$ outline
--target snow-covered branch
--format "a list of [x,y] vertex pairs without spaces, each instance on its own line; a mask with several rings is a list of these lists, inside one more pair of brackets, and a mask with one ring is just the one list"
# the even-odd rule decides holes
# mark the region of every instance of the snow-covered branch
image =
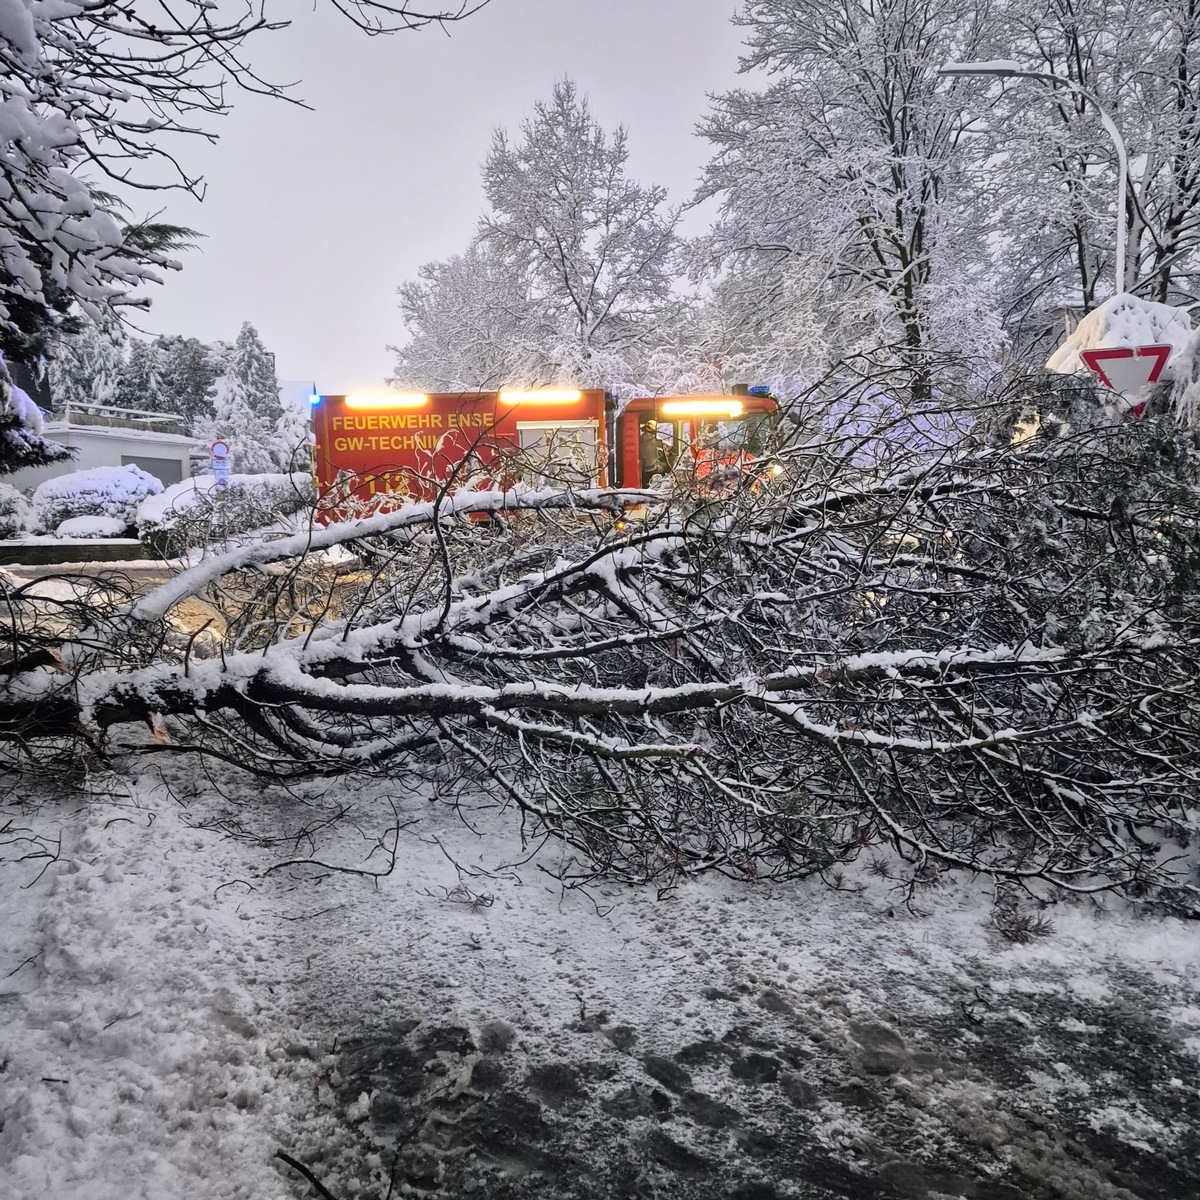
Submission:
[[[932,860],[1026,883],[1039,877],[1078,890],[1112,887],[1155,894],[1188,911],[1196,898],[1169,863],[1172,840],[1186,839],[1200,782],[1197,548],[1200,524],[1195,451],[1149,421],[1020,448],[993,448],[891,463],[783,455],[790,475],[749,474],[731,496],[655,493],[645,519],[614,527],[611,516],[646,493],[552,491],[464,492],[216,555],[136,600],[85,613],[66,598],[51,613],[26,591],[7,596],[21,631],[0,682],[0,735],[18,756],[80,738],[101,752],[208,753],[271,777],[375,770],[491,782],[533,822],[619,877],[669,880],[703,869],[757,877],[821,872],[883,840],[918,864]],[[208,605],[212,623],[197,631],[196,605]]]

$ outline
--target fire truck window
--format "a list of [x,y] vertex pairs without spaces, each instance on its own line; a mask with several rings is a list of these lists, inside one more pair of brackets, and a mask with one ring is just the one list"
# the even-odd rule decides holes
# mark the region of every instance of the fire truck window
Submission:
[[531,486],[585,487],[594,486],[599,477],[599,461],[597,427],[595,421],[569,424],[551,425],[519,424],[518,430],[522,464],[528,469],[521,474]]
[[752,456],[761,455],[766,449],[771,430],[770,416],[763,414],[752,414],[735,420],[712,422],[705,422],[700,425],[698,440],[700,447],[706,449],[724,449],[742,451]]

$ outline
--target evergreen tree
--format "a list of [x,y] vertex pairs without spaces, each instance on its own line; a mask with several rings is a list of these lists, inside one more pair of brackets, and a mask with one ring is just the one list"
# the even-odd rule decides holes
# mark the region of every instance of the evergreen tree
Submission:
[[163,410],[181,414],[191,428],[198,420],[212,417],[214,409],[215,382],[221,371],[220,363],[209,347],[195,338],[184,338],[178,334],[156,338],[153,345],[157,352],[160,387],[159,395]]
[[254,327],[248,322],[243,324],[236,341],[224,354],[223,368],[216,381],[213,417],[199,419],[193,428],[197,435],[207,440],[220,439],[229,442],[234,471],[241,473],[259,473],[277,471],[285,459],[290,459],[292,447],[285,449],[278,444],[278,426],[282,412],[272,356],[265,349]]
[[27,295],[11,274],[0,263],[0,292],[5,298],[0,315],[0,351],[13,369],[23,366],[39,379],[61,336],[79,331],[82,323],[78,315],[68,315],[75,299],[50,270],[51,254],[45,246],[29,243],[21,247],[28,260],[29,269],[39,277],[40,287],[34,295]]
[[311,457],[309,448],[313,440],[311,413],[311,408],[306,401],[302,407],[292,404],[285,404],[275,426],[273,440],[273,456],[277,469],[284,472],[307,471],[311,469]]
[[26,394],[12,382],[3,354],[0,352],[0,474],[12,473],[23,468],[46,465],[72,458],[74,451],[42,437],[42,413]]
[[124,332],[121,326],[113,322],[102,325],[87,320],[78,332],[63,339],[50,371],[51,392],[56,409],[65,410],[115,404],[119,380],[124,366]]
[[160,353],[156,344],[138,339],[131,339],[128,345],[128,351],[118,379],[116,391],[116,402],[120,407],[153,411],[171,411],[169,406],[163,403]]
[[279,396],[279,386],[275,370],[274,356],[267,351],[251,322],[244,322],[234,343],[225,359],[224,373],[234,378],[246,400],[257,414],[266,417],[272,424],[279,419],[282,411]]
[[278,468],[272,451],[274,442],[274,424],[252,408],[234,375],[224,373],[215,382],[214,415],[197,418],[192,432],[203,441],[223,440],[229,444],[232,470],[237,473],[250,474],[272,472]]

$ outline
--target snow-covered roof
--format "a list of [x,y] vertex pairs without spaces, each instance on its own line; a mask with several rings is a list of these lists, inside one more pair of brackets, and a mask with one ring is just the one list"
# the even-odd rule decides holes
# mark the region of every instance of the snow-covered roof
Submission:
[[104,426],[52,420],[45,420],[44,435],[66,444],[74,444],[83,438],[110,439],[143,442],[183,449],[202,446],[198,439],[187,435],[157,430],[122,426]]

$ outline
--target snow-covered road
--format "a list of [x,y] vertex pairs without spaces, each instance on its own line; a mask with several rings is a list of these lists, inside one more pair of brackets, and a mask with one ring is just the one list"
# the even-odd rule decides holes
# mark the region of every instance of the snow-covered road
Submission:
[[[614,888],[564,894],[537,863],[501,867],[522,857],[513,820],[492,810],[475,813],[473,832],[449,809],[380,785],[322,785],[288,798],[241,788],[228,800],[178,765],[167,788],[152,779],[93,781],[89,793],[31,807],[4,803],[0,894],[0,1193],[26,1198],[296,1197],[311,1193],[277,1150],[304,1162],[337,1200],[388,1195],[766,1197],[1186,1198],[1200,1194],[1200,931],[1176,921],[1060,905],[1049,912],[1054,934],[1017,946],[997,937],[982,893],[946,881],[906,909],[890,882],[862,869],[848,874],[844,891],[699,881],[669,900]],[[328,865],[386,867],[377,839],[395,822],[387,796],[398,807],[401,829],[394,871],[377,881],[307,865],[267,871],[283,859],[314,856]],[[34,846],[20,830],[63,841],[59,861],[20,857]]]
[[30,829],[62,842],[59,861],[11,861],[28,848],[10,840],[0,874],[0,1019],[0,1151],[6,1196],[136,1200],[141,1197],[287,1197],[293,1193],[270,1159],[296,1103],[299,1083],[270,1056],[278,1033],[270,988],[257,986],[261,955],[250,924],[240,919],[236,897],[241,885],[217,886],[252,872],[245,846],[187,827],[187,814],[154,791],[123,796],[82,798],[27,814],[6,810],[13,830]]

